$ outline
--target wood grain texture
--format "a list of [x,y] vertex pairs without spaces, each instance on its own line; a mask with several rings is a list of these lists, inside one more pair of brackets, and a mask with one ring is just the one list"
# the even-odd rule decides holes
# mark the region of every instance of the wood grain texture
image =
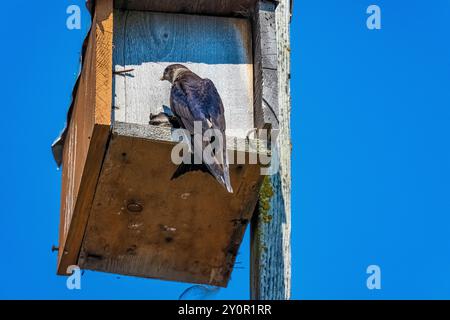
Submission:
[[277,143],[280,159],[280,168],[277,174],[266,177],[259,194],[260,198],[258,209],[252,221],[251,232],[251,298],[260,300],[289,299],[291,295],[291,182],[291,151],[290,118],[291,107],[290,96],[290,44],[289,40],[290,0],[282,0],[278,6],[275,13],[277,50],[278,100],[279,133]]
[[111,119],[112,81],[112,19],[112,2],[107,0],[98,0],[96,3],[93,27],[90,32],[83,68],[80,78],[72,115],[64,148],[63,161],[59,248],[57,273],[66,275],[67,266],[77,264],[78,257],[100,169],[106,149],[110,128]]
[[247,131],[253,127],[253,73],[251,35],[251,25],[247,19],[209,17],[201,16],[128,11],[116,11],[114,39],[114,67],[117,71],[129,69],[134,70],[125,74],[116,74],[114,78],[114,121],[143,124],[148,124],[150,113],[156,114],[162,111],[164,105],[169,106],[170,82],[159,80],[166,66],[173,63],[182,63],[202,77],[211,79],[216,86],[224,104],[228,135],[244,137]]
[[[230,195],[208,174],[201,172],[192,172],[174,180],[170,179],[176,168],[170,159],[173,143],[169,143],[168,139],[156,140],[152,135],[161,135],[156,126],[147,131],[146,126],[133,124],[117,124],[113,132],[97,188],[79,260],[80,268],[144,277],[226,286],[230,276],[238,249],[247,225],[255,207],[261,179],[258,165],[230,166],[231,180],[236,193]],[[142,206],[141,212],[131,212],[128,208],[129,203],[137,203]],[[152,137],[146,138],[142,131],[146,132]]]
[[277,47],[275,15],[275,11],[276,5],[270,1],[260,1],[256,4],[253,21],[254,71],[254,123],[256,128],[269,128],[278,129],[279,125],[278,76]]
[[96,67],[95,72],[95,123],[108,126],[111,124],[112,96],[112,88],[113,52],[112,48],[113,40],[113,14],[111,1],[101,0],[96,6],[95,32],[96,36],[95,47],[95,55],[96,59],[95,63]]
[[[200,14],[220,16],[249,16],[254,7],[256,0],[166,0],[162,1],[152,0],[115,0],[115,8],[126,10],[135,10],[161,12]],[[278,0],[274,0],[274,2],[278,2]]]

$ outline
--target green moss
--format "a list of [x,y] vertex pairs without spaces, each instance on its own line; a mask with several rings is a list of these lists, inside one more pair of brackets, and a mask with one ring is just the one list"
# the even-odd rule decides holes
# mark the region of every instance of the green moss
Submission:
[[260,190],[259,199],[259,212],[260,218],[264,223],[268,223],[272,220],[272,216],[267,213],[270,211],[270,203],[271,199],[274,194],[270,180],[270,176],[265,176]]
[[[271,183],[270,177],[266,176],[263,181],[259,194],[259,219],[261,223],[266,224],[270,223],[272,221],[272,217],[269,213],[271,207],[270,204],[271,198],[273,197],[274,193]],[[268,249],[264,242],[262,232],[262,225],[257,231],[257,236],[259,247],[261,253],[267,252]]]

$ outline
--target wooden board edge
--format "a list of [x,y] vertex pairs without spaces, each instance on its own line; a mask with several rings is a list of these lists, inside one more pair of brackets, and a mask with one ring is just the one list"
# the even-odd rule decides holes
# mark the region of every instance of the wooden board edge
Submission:
[[[172,135],[174,129],[172,127],[149,125],[145,125],[132,123],[128,123],[115,121],[113,125],[112,132],[113,136],[119,136],[132,137],[137,139],[150,140],[160,143],[165,143],[173,145],[177,144],[178,140],[174,137]],[[270,156],[271,152],[268,141],[264,139],[254,138],[245,138],[226,135],[226,139],[228,152],[242,152]]]
[[279,125],[278,88],[277,41],[275,14],[277,3],[269,0],[258,0],[255,6],[253,20],[253,43],[254,75],[254,127],[260,129],[278,129]]
[[[115,0],[115,8],[121,10],[145,11],[149,11],[165,13],[174,13],[191,14],[215,16],[226,17],[248,17],[254,4],[257,0],[242,0],[239,2],[235,0],[165,0],[161,1],[147,0],[134,1],[124,0]],[[272,0],[271,1],[277,2],[280,0]]]
[[113,1],[111,0],[96,0],[95,17],[92,28],[95,28],[95,83],[95,124],[110,125],[111,123],[113,80],[112,74],[113,70]]
[[110,134],[110,126],[95,124],[93,130],[91,140],[84,170],[82,174],[79,191],[75,205],[67,236],[64,243],[60,243],[57,270],[57,275],[67,275],[67,268],[72,265],[77,265],[79,253],[82,243],[86,226],[88,219],[97,184],[107,147]]

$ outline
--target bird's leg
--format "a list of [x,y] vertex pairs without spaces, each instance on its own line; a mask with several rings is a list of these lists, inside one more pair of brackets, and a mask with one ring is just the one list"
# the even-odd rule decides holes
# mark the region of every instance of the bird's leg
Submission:
[[173,128],[180,128],[182,127],[179,120],[178,119],[178,118],[172,115],[168,115],[169,121]]

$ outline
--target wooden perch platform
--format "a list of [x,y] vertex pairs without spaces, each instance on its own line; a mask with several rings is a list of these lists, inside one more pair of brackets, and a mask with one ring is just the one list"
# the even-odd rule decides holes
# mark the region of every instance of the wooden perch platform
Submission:
[[168,128],[144,128],[140,125],[120,124],[113,131],[98,183],[81,251],[79,262],[81,268],[146,277],[225,286],[229,278],[240,243],[255,206],[260,183],[260,165],[231,165],[231,178],[236,194],[230,194],[209,175],[203,172],[193,172],[171,181],[171,177],[177,166],[170,161],[171,151],[174,144],[165,139]]

